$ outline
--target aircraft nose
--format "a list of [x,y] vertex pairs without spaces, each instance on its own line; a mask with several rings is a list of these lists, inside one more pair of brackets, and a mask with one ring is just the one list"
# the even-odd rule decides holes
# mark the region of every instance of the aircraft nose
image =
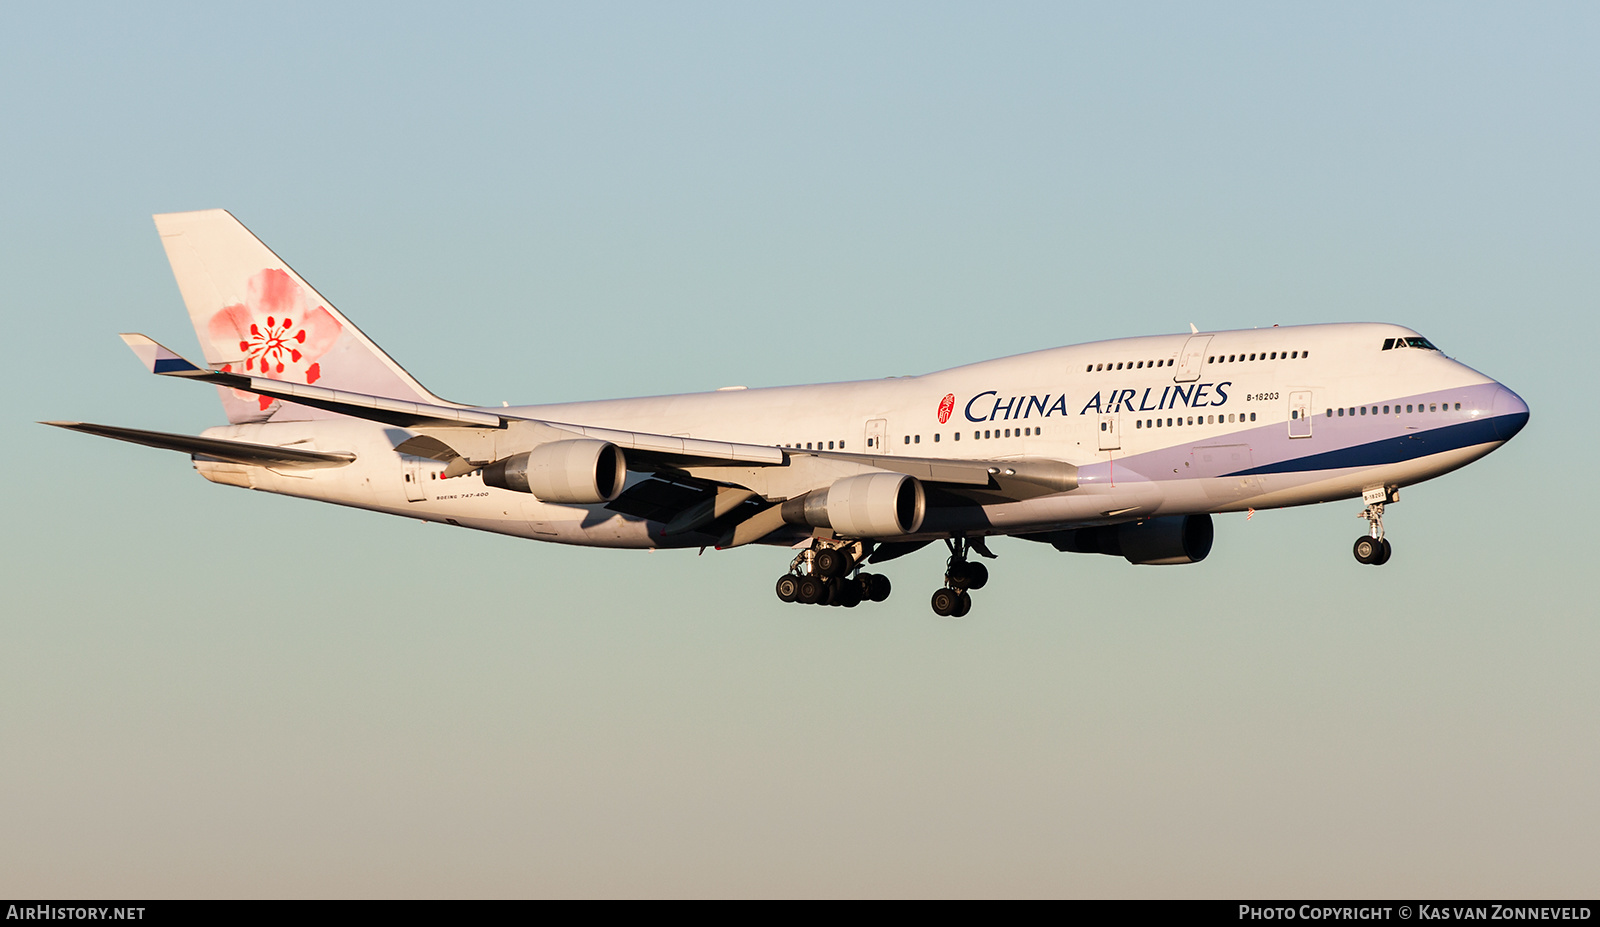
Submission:
[[1502,385],[1497,389],[1491,405],[1494,427],[1500,440],[1507,441],[1518,433],[1526,424],[1529,418],[1529,408],[1522,398]]

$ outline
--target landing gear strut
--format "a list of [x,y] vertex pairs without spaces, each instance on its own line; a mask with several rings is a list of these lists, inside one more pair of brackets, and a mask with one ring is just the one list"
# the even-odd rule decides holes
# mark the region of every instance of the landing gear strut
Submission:
[[992,559],[996,556],[989,552],[982,539],[953,538],[946,541],[950,553],[945,576],[945,586],[935,591],[930,603],[934,612],[943,617],[961,618],[970,612],[972,602],[969,590],[981,589],[988,583],[989,573],[985,564],[968,561],[969,551],[975,550],[982,556]]
[[1385,504],[1398,501],[1398,492],[1385,488],[1369,491],[1363,495],[1363,500],[1367,504],[1359,516],[1369,522],[1369,533],[1358,538],[1353,547],[1354,558],[1360,563],[1377,566],[1385,564],[1391,558],[1392,546],[1384,536],[1383,515]]
[[867,542],[817,538],[794,558],[789,571],[777,580],[775,590],[779,599],[786,602],[854,607],[864,601],[881,602],[889,597],[892,588],[887,576],[859,571],[859,566],[871,549]]

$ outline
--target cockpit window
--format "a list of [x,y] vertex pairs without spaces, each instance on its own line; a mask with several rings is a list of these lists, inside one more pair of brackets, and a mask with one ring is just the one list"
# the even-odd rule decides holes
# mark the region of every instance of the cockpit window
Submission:
[[1382,350],[1388,350],[1404,348],[1419,348],[1438,352],[1438,348],[1425,338],[1421,337],[1406,337],[1404,338],[1393,338],[1385,339]]

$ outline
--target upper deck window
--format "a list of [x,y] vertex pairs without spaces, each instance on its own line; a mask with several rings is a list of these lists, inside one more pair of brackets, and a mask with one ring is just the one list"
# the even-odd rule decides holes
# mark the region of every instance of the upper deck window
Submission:
[[1438,348],[1425,338],[1421,337],[1406,337],[1404,338],[1393,338],[1385,339],[1382,350],[1388,350],[1404,348],[1418,348],[1439,352]]

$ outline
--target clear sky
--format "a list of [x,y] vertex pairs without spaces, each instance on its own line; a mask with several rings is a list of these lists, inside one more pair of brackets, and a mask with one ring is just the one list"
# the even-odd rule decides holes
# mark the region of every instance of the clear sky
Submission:
[[[216,5],[32,4],[9,8],[0,38],[0,311],[11,346],[0,374],[8,496],[0,539],[0,896],[703,895],[1562,896],[1600,889],[1600,722],[1594,349],[1600,338],[1600,6],[1579,4],[915,4]],[[1005,539],[970,618],[942,621],[928,611],[942,558],[931,549],[888,565],[896,596],[856,610],[786,607],[770,590],[789,556],[777,549],[650,554],[561,548],[213,486],[179,455],[38,427],[47,418],[193,432],[222,420],[211,391],[146,376],[115,334],[133,329],[196,352],[150,213],[227,207],[433,390],[459,400],[533,402],[908,374],[1058,344],[1129,335],[1356,319],[1401,322],[1522,394],[1534,418],[1515,442],[1469,468],[1407,491],[1386,519],[1395,558],[1380,570],[1353,561],[1357,502],[1219,517],[1213,555],[1194,567],[1146,567]]]

